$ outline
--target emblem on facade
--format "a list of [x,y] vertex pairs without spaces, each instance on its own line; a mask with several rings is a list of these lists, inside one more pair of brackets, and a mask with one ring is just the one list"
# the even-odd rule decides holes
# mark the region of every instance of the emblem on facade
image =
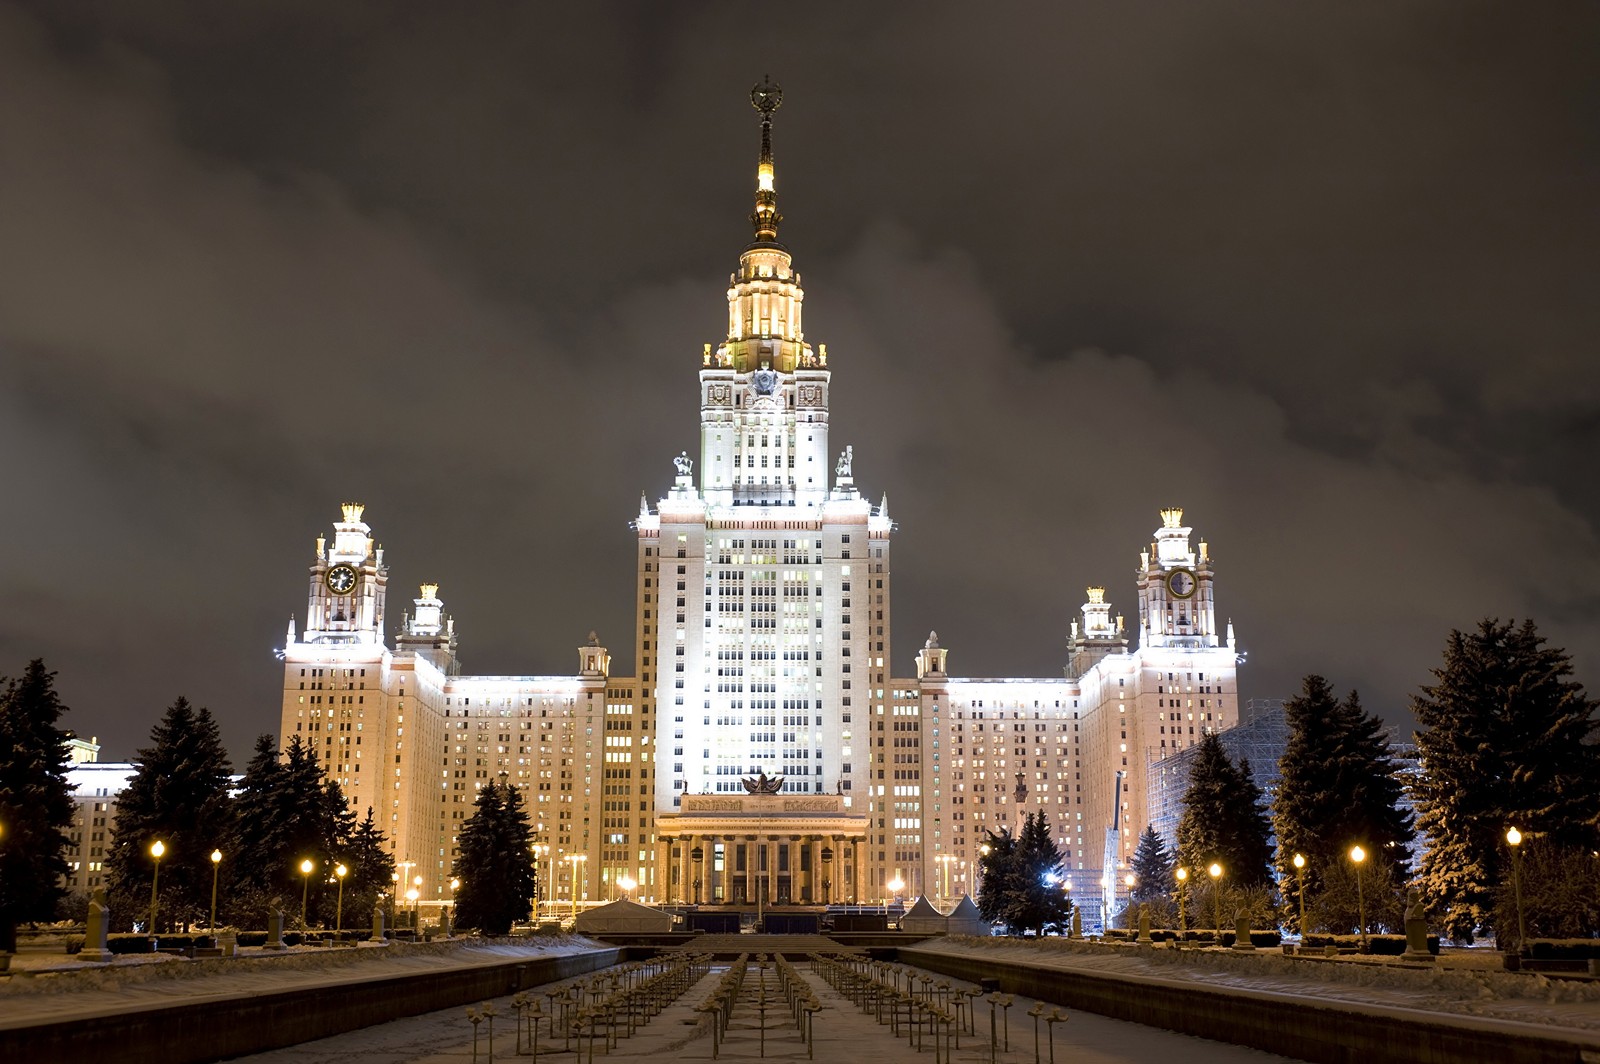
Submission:
[[727,384],[712,384],[707,387],[707,405],[732,405],[732,387]]
[[796,402],[798,406],[817,407],[822,405],[822,389],[820,385],[812,384],[799,385]]
[[754,392],[757,396],[772,396],[776,391],[779,380],[779,373],[764,366],[751,375],[751,385]]
[[753,778],[744,778],[741,782],[748,794],[778,794],[781,790],[784,780],[783,776],[769,777],[763,771]]

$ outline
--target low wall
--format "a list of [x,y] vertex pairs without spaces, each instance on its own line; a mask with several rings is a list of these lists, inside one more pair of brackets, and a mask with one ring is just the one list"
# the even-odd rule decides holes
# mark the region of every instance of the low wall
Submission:
[[200,1064],[292,1045],[427,1012],[473,1003],[603,968],[621,962],[624,950],[611,949],[483,964],[461,969],[418,973],[353,982],[348,969],[340,971],[340,981],[225,999],[154,1007],[0,1030],[0,1061],[106,1060],[126,1064]]
[[1528,1024],[1354,1003],[1345,1005],[1286,994],[1195,985],[1186,981],[1035,966],[1020,958],[1010,961],[997,949],[981,957],[910,948],[898,951],[901,962],[976,983],[982,979],[998,979],[1001,991],[1151,1026],[1258,1049],[1320,1064],[1466,1064],[1481,1061],[1497,1064],[1577,1064],[1600,1060],[1600,1036]]

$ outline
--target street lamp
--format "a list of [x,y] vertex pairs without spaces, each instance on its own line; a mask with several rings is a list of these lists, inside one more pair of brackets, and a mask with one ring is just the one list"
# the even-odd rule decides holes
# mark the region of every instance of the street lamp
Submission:
[[1364,884],[1363,867],[1367,854],[1359,844],[1349,850],[1349,857],[1356,867],[1358,890],[1358,908],[1360,923],[1360,930],[1361,951],[1366,954],[1368,947],[1365,916],[1364,897]]
[[302,860],[299,867],[303,877],[302,909],[301,916],[301,926],[304,930],[307,926],[307,905],[309,882],[309,877],[314,868],[314,863],[309,857]]
[[150,850],[154,863],[150,907],[149,936],[152,940],[152,952],[154,952],[153,941],[156,935],[156,924],[158,909],[159,862],[165,851],[165,843],[158,839],[151,844]]
[[536,888],[534,917],[536,925],[539,920],[539,910],[542,903],[542,896],[545,892],[545,881],[549,876],[549,871],[546,865],[546,859],[550,851],[550,845],[536,843],[531,846],[535,861]]
[[210,855],[210,859],[213,865],[213,888],[211,894],[211,902],[209,926],[214,936],[215,932],[218,886],[218,874],[222,857],[220,850],[214,849]]
[[890,897],[886,899],[886,909],[888,904],[888,899],[898,899],[902,890],[904,889],[905,883],[897,873],[886,885]]
[[[454,932],[454,908],[456,901],[456,894],[460,885],[460,879],[454,876],[450,881],[450,887],[451,895],[449,901],[452,932],[452,936]],[[535,923],[537,923],[537,912],[535,912]]]
[[950,863],[956,860],[955,855],[951,854],[941,854],[934,859],[940,863],[941,878],[940,883],[940,902],[945,901],[949,895],[949,875]]
[[1175,876],[1177,883],[1177,894],[1180,943],[1186,934],[1185,903],[1186,893],[1186,883],[1189,876],[1188,868],[1180,866],[1175,871]]
[[342,898],[343,884],[348,871],[347,867],[343,863],[336,865],[335,872],[338,882],[338,898],[336,910],[336,942],[342,934]]
[[1222,920],[1220,911],[1221,901],[1220,881],[1224,871],[1219,862],[1213,862],[1208,866],[1207,871],[1213,882],[1214,907],[1217,930],[1215,945],[1221,946],[1222,932]]
[[1304,870],[1307,862],[1303,854],[1297,852],[1293,855],[1292,862],[1296,870],[1299,917],[1299,930],[1303,942],[1306,932],[1305,902],[1304,889]]
[[617,880],[617,885],[623,892],[626,899],[637,886],[637,881],[630,876],[624,875]]
[[575,924],[578,912],[578,871],[579,865],[587,860],[587,854],[570,854],[565,859],[573,863],[571,889],[572,917]]
[[1526,942],[1525,918],[1520,886],[1519,854],[1523,836],[1517,827],[1513,826],[1506,831],[1506,840],[1511,852],[1512,875],[1515,899],[1518,917],[1518,951],[1522,951]]
[[413,890],[408,892],[408,897],[413,903],[413,929],[420,934],[421,930],[420,923],[420,899],[423,882],[423,876],[419,874],[413,877]]

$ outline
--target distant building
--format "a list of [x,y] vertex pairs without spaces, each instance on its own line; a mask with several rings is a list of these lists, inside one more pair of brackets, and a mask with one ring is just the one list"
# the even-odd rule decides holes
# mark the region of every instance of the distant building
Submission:
[[[105,886],[104,861],[116,812],[117,797],[126,787],[137,769],[133,763],[100,763],[94,760],[99,748],[96,744],[90,751],[74,748],[72,755],[75,760],[66,772],[74,804],[74,818],[67,832],[69,845],[65,853],[68,869],[64,884],[69,893],[88,893],[97,887]],[[92,755],[77,761],[80,752]]]

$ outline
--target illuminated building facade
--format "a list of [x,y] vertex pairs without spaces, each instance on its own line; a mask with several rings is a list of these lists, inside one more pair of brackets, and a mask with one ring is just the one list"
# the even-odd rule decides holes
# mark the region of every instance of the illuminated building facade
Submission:
[[359,815],[372,806],[402,863],[424,877],[424,894],[437,897],[479,786],[503,773],[527,794],[549,901],[612,899],[623,876],[636,880],[638,898],[660,902],[878,902],[897,878],[907,894],[968,894],[983,832],[1014,824],[1022,808],[1046,811],[1083,885],[1126,858],[1146,818],[1145,766],[1236,719],[1233,638],[1218,634],[1208,546],[1193,547],[1180,510],[1167,511],[1136,576],[1140,619],[1135,650],[1101,589],[1093,588],[1069,639],[1062,677],[987,681],[950,677],[935,637],[917,657],[915,679],[890,676],[890,546],[895,524],[854,482],[852,448],[830,446],[828,350],[805,340],[801,281],[779,231],[771,124],[782,93],[765,83],[751,93],[762,122],[752,239],[727,287],[727,337],[698,356],[699,455],[680,454],[670,491],[654,503],[642,498],[636,517],[636,679],[609,676],[609,654],[591,637],[573,677],[460,676],[454,628],[433,585],[424,585],[390,647],[384,641],[387,567],[358,506],[347,505],[330,541],[318,539],[303,632],[291,628],[286,649],[282,737],[300,736],[345,790]]

